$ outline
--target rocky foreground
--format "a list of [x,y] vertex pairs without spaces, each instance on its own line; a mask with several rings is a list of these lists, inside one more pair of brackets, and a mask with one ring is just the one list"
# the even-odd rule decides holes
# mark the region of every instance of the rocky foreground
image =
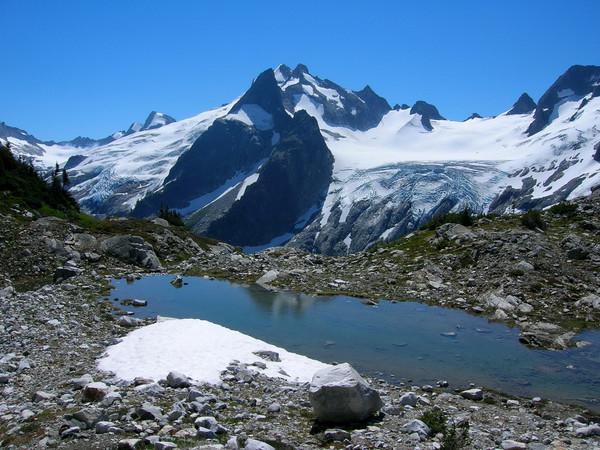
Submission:
[[[556,348],[578,344],[571,339],[580,329],[598,327],[600,314],[599,243],[600,218],[597,195],[578,200],[577,219],[546,213],[546,231],[525,228],[514,218],[480,219],[474,227],[443,226],[361,254],[334,259],[280,247],[248,256],[225,244],[201,241],[158,220],[140,231],[140,222],[116,221],[109,228],[92,230],[55,219],[36,219],[29,211],[17,210],[0,218],[0,446],[11,448],[57,447],[62,448],[171,448],[175,445],[185,448],[394,448],[596,448],[600,446],[600,418],[590,411],[541,399],[512,398],[478,386],[446,386],[442,379],[436,386],[391,385],[376,379],[366,380],[381,396],[383,408],[363,422],[330,425],[319,423],[309,400],[309,387],[262,376],[260,355],[252,366],[232,362],[223,375],[221,385],[188,385],[187,381],[165,373],[162,381],[142,380],[126,383],[96,369],[96,361],[108,347],[134,327],[146,324],[113,313],[119,308],[105,299],[111,277],[135,278],[151,271],[214,276],[261,284],[271,289],[289,288],[317,294],[346,293],[367,299],[414,300],[453,307],[519,326],[525,345]],[[447,419],[448,433],[423,428],[419,420],[429,411],[441,411]]]

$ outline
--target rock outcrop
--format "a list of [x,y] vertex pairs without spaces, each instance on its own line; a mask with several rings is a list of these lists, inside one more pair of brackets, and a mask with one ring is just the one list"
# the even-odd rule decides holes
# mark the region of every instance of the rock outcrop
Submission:
[[128,235],[117,235],[104,240],[101,244],[101,249],[107,253],[123,261],[133,264],[140,265],[149,269],[159,269],[161,265],[152,245],[147,242],[142,238],[138,236]]
[[347,363],[323,369],[315,373],[309,391],[309,398],[316,414],[317,420],[324,423],[343,423],[363,421],[367,419],[379,410],[383,404],[377,391],[369,386],[365,380]]

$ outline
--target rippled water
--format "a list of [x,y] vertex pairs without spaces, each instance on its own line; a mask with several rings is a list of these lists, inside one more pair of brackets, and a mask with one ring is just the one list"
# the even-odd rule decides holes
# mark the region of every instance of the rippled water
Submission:
[[113,299],[137,298],[147,300],[149,306],[140,308],[122,307],[140,317],[167,316],[181,318],[201,318],[244,333],[295,352],[326,362],[349,362],[359,371],[394,382],[403,381],[418,385],[433,384],[438,380],[448,380],[451,386],[467,386],[470,382],[516,395],[535,396],[582,404],[600,412],[600,332],[591,330],[577,337],[592,342],[590,346],[557,352],[529,350],[518,342],[518,330],[458,311],[409,302],[392,303],[383,301],[377,306],[365,306],[357,299],[343,296],[319,297],[290,292],[271,293],[257,286],[243,286],[221,281],[190,277],[184,279],[188,284],[176,289],[169,282],[173,276],[154,276],[128,284],[123,280],[114,280]]

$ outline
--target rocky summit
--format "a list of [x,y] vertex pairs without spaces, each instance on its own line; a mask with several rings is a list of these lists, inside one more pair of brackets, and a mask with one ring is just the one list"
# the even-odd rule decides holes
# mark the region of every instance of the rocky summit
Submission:
[[[249,284],[257,282],[269,289],[290,289],[316,294],[349,294],[370,300],[366,302],[412,300],[455,308],[520,328],[522,344],[537,348],[560,348],[587,344],[572,339],[577,331],[597,328],[600,321],[600,209],[597,192],[538,214],[507,216],[471,217],[470,225],[441,221],[405,237],[350,256],[329,257],[278,247],[251,254],[215,240],[203,239],[161,220],[117,219],[74,223],[45,216],[17,204],[0,215],[0,447],[13,448],[115,449],[119,448],[290,449],[334,448],[355,449],[528,448],[532,449],[595,448],[600,447],[600,418],[596,412],[539,398],[514,398],[481,385],[451,386],[441,378],[434,386],[417,386],[407,382],[392,384],[379,379],[359,376],[349,365],[336,366],[362,387],[352,389],[368,400],[358,414],[333,423],[319,408],[320,375],[312,383],[296,384],[262,375],[265,360],[277,360],[272,352],[257,353],[252,365],[231,361],[217,385],[191,383],[186,374],[168,370],[160,380],[139,379],[127,382],[97,369],[96,359],[132,329],[155,322],[122,315],[118,305],[106,298],[111,278],[133,280],[154,273],[179,274],[178,281],[192,275],[223,278]],[[343,406],[336,391],[329,409]]]

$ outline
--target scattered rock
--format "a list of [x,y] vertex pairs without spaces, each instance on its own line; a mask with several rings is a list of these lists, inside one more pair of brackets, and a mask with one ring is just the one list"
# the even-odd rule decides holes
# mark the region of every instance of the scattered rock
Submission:
[[98,402],[102,400],[106,395],[108,391],[108,388],[106,384],[102,382],[93,382],[85,385],[82,391],[82,402]]
[[55,282],[67,280],[73,277],[79,276],[81,274],[81,270],[75,267],[63,266],[65,267],[57,267],[54,274],[54,280]]
[[140,325],[141,322],[140,319],[134,318],[130,316],[120,316],[117,320],[117,324],[123,327],[132,328]]
[[191,384],[188,379],[188,377],[181,373],[175,371],[171,371],[167,376],[166,380],[168,385],[173,388],[180,388],[189,387]]
[[413,392],[409,392],[400,397],[400,403],[403,405],[407,405],[413,407],[417,405],[418,400],[418,396]]
[[170,282],[173,286],[177,288],[181,288],[183,285],[183,279],[181,275],[176,275]]
[[277,362],[281,362],[281,360],[279,356],[279,353],[272,351],[263,350],[261,351],[254,352],[252,353],[268,361]]
[[143,446],[143,440],[141,439],[131,438],[133,439],[125,439],[118,442],[118,449],[121,450],[134,450],[139,448]]
[[159,408],[148,403],[147,403],[138,408],[136,412],[138,416],[141,420],[147,420],[160,421],[163,417],[162,411]]
[[140,307],[147,306],[147,302],[146,300],[134,299],[131,302],[131,306],[136,307]]
[[588,426],[581,427],[576,429],[575,432],[577,436],[581,437],[585,437],[600,436],[600,425],[596,423],[595,423]]
[[418,435],[420,440],[424,440],[428,437],[431,432],[430,428],[423,422],[420,420],[416,419],[407,423],[400,428],[400,431],[411,435],[414,434]]
[[483,399],[483,393],[482,389],[474,388],[473,389],[465,390],[460,393],[461,396],[466,399],[478,401]]
[[157,269],[161,267],[160,262],[155,252],[153,247],[142,238],[138,236],[128,235],[117,235],[104,240],[101,244],[101,249],[108,254],[128,263],[135,264],[150,269]]
[[351,435],[349,432],[339,429],[329,429],[324,432],[324,438],[325,442],[334,442],[336,441],[343,442],[346,440],[351,440]]
[[512,440],[506,440],[501,443],[501,448],[504,450],[523,450],[528,448],[527,444],[520,442]]

